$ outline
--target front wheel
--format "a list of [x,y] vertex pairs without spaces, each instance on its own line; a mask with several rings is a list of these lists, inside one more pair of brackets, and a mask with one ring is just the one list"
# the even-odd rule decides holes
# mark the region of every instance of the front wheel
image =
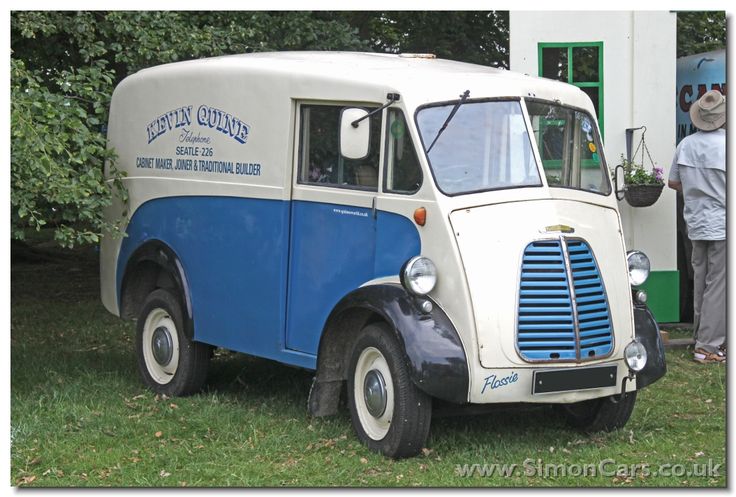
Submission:
[[348,397],[352,423],[360,440],[372,450],[393,458],[409,457],[418,454],[424,446],[428,435],[431,417],[431,397],[417,388],[410,379],[404,360],[404,354],[395,336],[385,323],[367,325],[361,332],[353,348],[349,364]]
[[191,340],[185,333],[182,309],[178,299],[167,290],[157,289],[148,295],[140,312],[137,325],[136,347],[140,374],[147,386],[157,393],[169,396],[180,396],[192,394],[201,389],[206,377],[210,356],[210,349],[208,345]]
[[628,421],[633,411],[636,399],[636,391],[627,393],[623,400],[617,395],[560,406],[566,417],[568,424],[576,428],[589,432],[604,431],[609,432],[623,427]]

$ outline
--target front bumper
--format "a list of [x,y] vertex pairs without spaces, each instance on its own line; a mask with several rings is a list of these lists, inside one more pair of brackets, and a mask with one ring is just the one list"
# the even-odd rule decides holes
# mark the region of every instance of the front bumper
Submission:
[[[609,359],[592,364],[552,365],[539,364],[532,367],[488,369],[479,367],[472,378],[469,399],[471,403],[485,404],[490,403],[569,403],[621,393],[621,384],[628,375],[629,371],[623,359],[619,358],[614,360]],[[565,371],[573,374],[571,379],[565,380],[554,388],[551,392],[535,384],[535,376],[539,376],[537,384],[542,375],[552,371]],[[613,375],[597,385],[604,384],[609,386],[598,386],[588,383],[575,375],[576,370],[596,374],[603,369]],[[629,381],[626,385],[626,391],[636,390],[636,382]]]

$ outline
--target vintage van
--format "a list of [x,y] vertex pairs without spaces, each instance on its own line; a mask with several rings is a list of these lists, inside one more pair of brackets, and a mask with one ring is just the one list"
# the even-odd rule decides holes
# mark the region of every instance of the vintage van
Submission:
[[109,144],[117,153],[116,167],[125,172],[129,202],[110,206],[108,217],[127,223],[125,238],[105,238],[101,248],[101,298],[110,313],[137,320],[136,350],[142,379],[155,393],[188,395],[203,387],[213,346],[220,347],[315,371],[307,407],[314,416],[334,415],[344,390],[357,436],[371,449],[395,458],[417,454],[426,443],[434,399],[457,404],[530,403],[558,404],[573,424],[591,430],[613,430],[627,423],[638,391],[665,374],[664,353],[657,326],[638,287],[647,278],[650,263],[642,252],[626,252],[618,207],[591,100],[575,86],[485,67],[416,55],[299,52],[246,54],[170,64],[141,71],[125,79],[113,93],[108,130]]

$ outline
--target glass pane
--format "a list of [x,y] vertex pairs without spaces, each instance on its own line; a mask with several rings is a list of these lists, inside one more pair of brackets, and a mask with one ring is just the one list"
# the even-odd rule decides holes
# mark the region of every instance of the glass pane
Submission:
[[[429,162],[438,186],[446,194],[470,193],[503,188],[526,186],[540,186],[541,182],[532,150],[530,139],[518,100],[497,102],[469,102],[459,107],[443,133],[439,137],[428,155]],[[453,109],[454,104],[423,108],[417,115],[419,130],[425,146],[432,143]]]
[[413,142],[409,133],[403,113],[399,110],[391,109],[388,114],[389,118],[387,129],[387,145],[386,190],[395,193],[412,193],[417,191],[422,183],[422,174]]
[[596,117],[600,118],[599,103],[599,87],[582,87],[581,90],[588,95],[588,96],[592,101],[593,105],[595,109]]
[[542,48],[542,77],[568,82],[568,49],[565,47],[556,48],[548,47]]
[[573,47],[572,52],[573,64],[572,62],[573,82],[600,82],[599,71],[599,47]]
[[354,160],[344,158],[339,152],[339,125],[341,112],[344,107],[324,105],[302,105],[301,110],[300,171],[299,183],[314,183],[331,186],[354,187],[377,190],[381,119],[380,113],[370,117],[370,143],[368,156],[364,159]]
[[600,141],[592,117],[583,112],[550,103],[534,101],[526,101],[547,180],[550,186],[574,188],[608,195],[611,191],[610,180],[600,150]]

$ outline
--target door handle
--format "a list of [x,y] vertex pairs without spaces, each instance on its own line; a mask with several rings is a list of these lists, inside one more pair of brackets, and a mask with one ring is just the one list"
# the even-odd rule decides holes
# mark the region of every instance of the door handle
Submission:
[[376,205],[377,201],[377,197],[374,196],[372,199],[372,205],[371,207],[373,219],[376,219],[377,217],[377,209]]

